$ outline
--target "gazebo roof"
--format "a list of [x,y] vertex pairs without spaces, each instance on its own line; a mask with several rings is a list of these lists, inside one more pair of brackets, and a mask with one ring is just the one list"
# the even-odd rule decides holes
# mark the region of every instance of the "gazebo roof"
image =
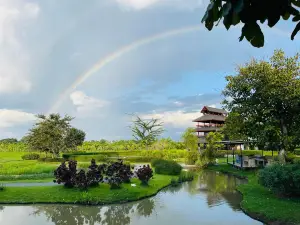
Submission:
[[217,115],[213,115],[208,114],[204,115],[192,121],[195,122],[201,122],[214,121],[225,122],[225,116]]
[[207,106],[204,106],[202,110],[201,109],[201,113],[209,112],[213,113],[222,114],[227,114],[227,111],[223,109],[220,109]]

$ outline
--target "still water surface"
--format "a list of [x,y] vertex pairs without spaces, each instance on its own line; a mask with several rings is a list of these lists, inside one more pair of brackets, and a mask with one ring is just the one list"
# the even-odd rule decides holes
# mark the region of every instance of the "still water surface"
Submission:
[[234,190],[237,184],[245,182],[232,176],[224,175],[216,172],[202,171],[194,181],[175,187],[171,187],[164,190],[154,197],[132,203],[106,206],[89,206],[61,205],[10,206],[0,206],[0,224],[3,225],[103,225],[171,225],[224,225],[254,225],[262,223],[252,219],[243,213],[240,209],[239,205],[242,198],[240,194]]

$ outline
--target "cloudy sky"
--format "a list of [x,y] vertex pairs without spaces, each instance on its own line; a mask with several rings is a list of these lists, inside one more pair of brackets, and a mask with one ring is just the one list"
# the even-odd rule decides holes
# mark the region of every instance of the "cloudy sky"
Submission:
[[200,115],[200,111],[203,105],[219,106],[222,99],[220,93],[226,84],[224,77],[235,73],[236,66],[245,62],[252,57],[261,58],[269,57],[275,48],[282,48],[290,55],[299,51],[299,39],[292,42],[288,38],[294,24],[281,22],[275,29],[264,28],[266,42],[264,48],[258,49],[253,48],[246,41],[238,42],[240,30],[235,28],[228,32],[221,26],[210,32],[203,28],[200,22],[209,0],[91,0],[87,1],[77,0],[0,0],[0,138],[13,137],[21,138],[33,124],[35,114],[57,112],[74,116],[73,125],[86,131],[88,139],[128,139],[131,135],[127,126],[131,119],[128,114],[135,113],[146,118],[157,117],[163,120],[167,131],[164,135],[177,139],[185,128],[193,125],[192,120]]

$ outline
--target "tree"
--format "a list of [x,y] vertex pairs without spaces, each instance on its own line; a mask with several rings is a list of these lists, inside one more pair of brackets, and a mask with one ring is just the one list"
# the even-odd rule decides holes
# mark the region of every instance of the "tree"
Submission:
[[201,23],[205,22],[205,25],[208,30],[212,30],[214,26],[217,26],[223,17],[223,23],[227,30],[232,26],[242,23],[243,25],[240,38],[238,39],[241,41],[245,38],[255,47],[260,47],[264,46],[264,35],[258,23],[264,24],[266,20],[269,27],[274,27],[279,20],[291,20],[297,23],[291,35],[292,41],[300,29],[300,13],[298,8],[300,7],[300,0],[226,0],[211,0],[208,6]]
[[7,138],[6,139],[2,139],[1,138],[0,143],[16,143],[19,141],[15,138]]
[[34,126],[29,132],[28,136],[27,141],[31,149],[36,150],[47,153],[51,153],[53,157],[58,156],[59,152],[66,150],[67,146],[65,140],[69,132],[71,127],[70,122],[73,118],[67,115],[62,118],[59,114],[50,114],[49,116],[41,115],[37,115],[38,120]]
[[136,141],[144,143],[145,144],[147,148],[148,147],[155,141],[156,141],[159,136],[164,132],[163,123],[158,119],[153,118],[148,120],[142,120],[139,116],[135,116],[137,117],[133,120],[133,123],[130,128],[131,128],[132,134]]
[[192,151],[197,151],[198,149],[198,138],[195,132],[195,129],[191,128],[187,128],[185,132],[183,133],[181,138],[187,150]]
[[195,129],[191,128],[187,128],[185,132],[183,133],[181,138],[183,142],[184,145],[188,151],[186,154],[185,161],[186,164],[193,165],[195,164],[199,157],[198,146],[198,138],[195,132]]
[[66,137],[65,140],[66,147],[72,149],[76,149],[77,146],[81,146],[83,143],[85,139],[86,133],[83,131],[76,128],[71,128],[68,132]]
[[237,68],[238,76],[226,76],[228,83],[223,92],[225,99],[223,103],[230,113],[229,117],[235,117],[235,121],[229,118],[231,128],[236,124],[243,136],[254,139],[260,143],[278,143],[281,149],[283,154],[285,150],[293,150],[297,144],[300,144],[300,81],[299,76],[300,66],[298,54],[292,57],[285,57],[284,52],[280,50],[276,50],[270,61],[258,60],[253,59],[248,63]]
[[214,162],[216,158],[216,151],[223,146],[223,145],[219,143],[223,138],[223,134],[219,132],[211,132],[206,135],[206,143],[207,141],[206,147],[202,152],[201,150],[200,158],[201,164],[202,166],[206,166]]

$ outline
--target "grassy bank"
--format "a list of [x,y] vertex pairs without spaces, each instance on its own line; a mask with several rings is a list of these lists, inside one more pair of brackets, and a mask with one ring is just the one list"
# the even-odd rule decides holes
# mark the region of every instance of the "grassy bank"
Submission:
[[[106,204],[133,201],[154,195],[163,188],[169,185],[173,176],[161,175],[156,174],[153,179],[151,179],[148,186],[141,186],[140,181],[136,179],[132,179],[132,183],[128,184],[123,184],[121,189],[111,190],[107,184],[102,184],[98,187],[91,188],[86,192],[75,188],[71,189],[64,188],[63,186],[33,187],[7,187],[2,191],[0,191],[0,204],[24,204],[45,203],[49,203],[88,204]],[[136,183],[135,187],[130,185]]]
[[258,183],[256,175],[256,171],[243,171],[235,169],[228,165],[221,165],[217,166],[212,166],[207,169],[211,170],[218,171],[225,173],[229,173],[241,177],[248,179],[248,183],[238,186],[238,190],[242,193],[243,197],[241,204],[242,209],[249,215],[254,218],[258,219],[269,224],[300,224],[300,216],[299,212],[300,206],[300,199],[295,199],[281,198],[275,195],[274,193],[260,185]]

